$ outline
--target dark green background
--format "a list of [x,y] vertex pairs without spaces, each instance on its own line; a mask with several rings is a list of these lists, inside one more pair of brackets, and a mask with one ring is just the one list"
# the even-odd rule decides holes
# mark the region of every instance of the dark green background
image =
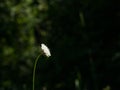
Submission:
[[[52,55],[48,60],[45,56],[40,56],[36,71],[35,90],[45,90],[42,88],[47,88],[47,90],[101,90],[106,87],[110,87],[113,90],[119,90],[120,78],[120,31],[119,33],[120,25],[119,27],[120,21],[120,11],[119,2],[114,1],[110,0],[1,0],[0,3],[0,90],[32,90],[32,75],[34,62],[37,56],[41,53],[40,48],[40,43],[45,43],[50,49]],[[80,83],[77,87],[75,83],[76,79]],[[111,90],[107,88],[103,90]]]

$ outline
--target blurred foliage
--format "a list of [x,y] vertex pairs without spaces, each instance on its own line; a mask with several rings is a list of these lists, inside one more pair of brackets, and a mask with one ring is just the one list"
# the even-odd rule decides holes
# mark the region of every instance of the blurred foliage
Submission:
[[[36,47],[35,42],[34,32],[33,28],[36,22],[35,11],[33,12],[34,7],[33,9],[30,5],[31,1],[30,0],[24,1],[25,0],[21,1],[5,0],[0,3],[0,14],[1,12],[0,21],[0,42],[1,42],[0,47],[1,54],[0,57],[1,61],[0,65],[1,69],[1,78],[0,76],[1,83],[0,81],[1,88],[9,89],[13,90],[13,88],[17,88],[17,87],[21,89],[25,86],[24,85],[28,84],[32,85],[28,82],[31,82],[31,77],[33,63],[32,59],[34,59],[36,55],[37,55],[39,51],[36,49],[39,47]],[[29,75],[30,77],[28,77]]]
[[93,1],[87,0],[28,0],[0,0],[0,43],[1,41],[0,48],[0,61],[1,59],[0,68],[0,90],[32,90],[32,74],[34,61],[37,56],[41,53],[40,48],[40,43],[45,43],[50,48],[52,55],[47,61],[43,55],[39,60],[37,67],[36,76],[36,80],[35,84],[36,86],[36,90],[43,90],[47,88],[47,90],[108,90],[115,90],[119,89],[120,77],[120,71],[119,73],[120,65],[120,43],[119,20],[119,6],[118,2],[114,2],[105,0],[96,0],[98,1],[92,0]]

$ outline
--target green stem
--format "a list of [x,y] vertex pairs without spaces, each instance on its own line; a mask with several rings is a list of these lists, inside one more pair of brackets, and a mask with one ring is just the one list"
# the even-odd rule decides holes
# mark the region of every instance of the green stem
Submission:
[[37,63],[40,56],[39,54],[35,61],[34,65],[33,74],[33,90],[34,90],[35,84],[35,72]]

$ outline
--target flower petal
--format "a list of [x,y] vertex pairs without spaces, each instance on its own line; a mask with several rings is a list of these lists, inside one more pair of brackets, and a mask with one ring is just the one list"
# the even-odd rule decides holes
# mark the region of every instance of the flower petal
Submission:
[[44,53],[47,57],[50,57],[51,55],[49,48],[44,44],[41,44],[41,48]]

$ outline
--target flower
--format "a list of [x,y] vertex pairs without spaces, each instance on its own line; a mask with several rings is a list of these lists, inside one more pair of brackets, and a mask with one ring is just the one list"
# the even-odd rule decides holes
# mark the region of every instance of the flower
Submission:
[[48,57],[52,56],[51,55],[49,48],[44,44],[41,44],[41,48],[44,54]]

